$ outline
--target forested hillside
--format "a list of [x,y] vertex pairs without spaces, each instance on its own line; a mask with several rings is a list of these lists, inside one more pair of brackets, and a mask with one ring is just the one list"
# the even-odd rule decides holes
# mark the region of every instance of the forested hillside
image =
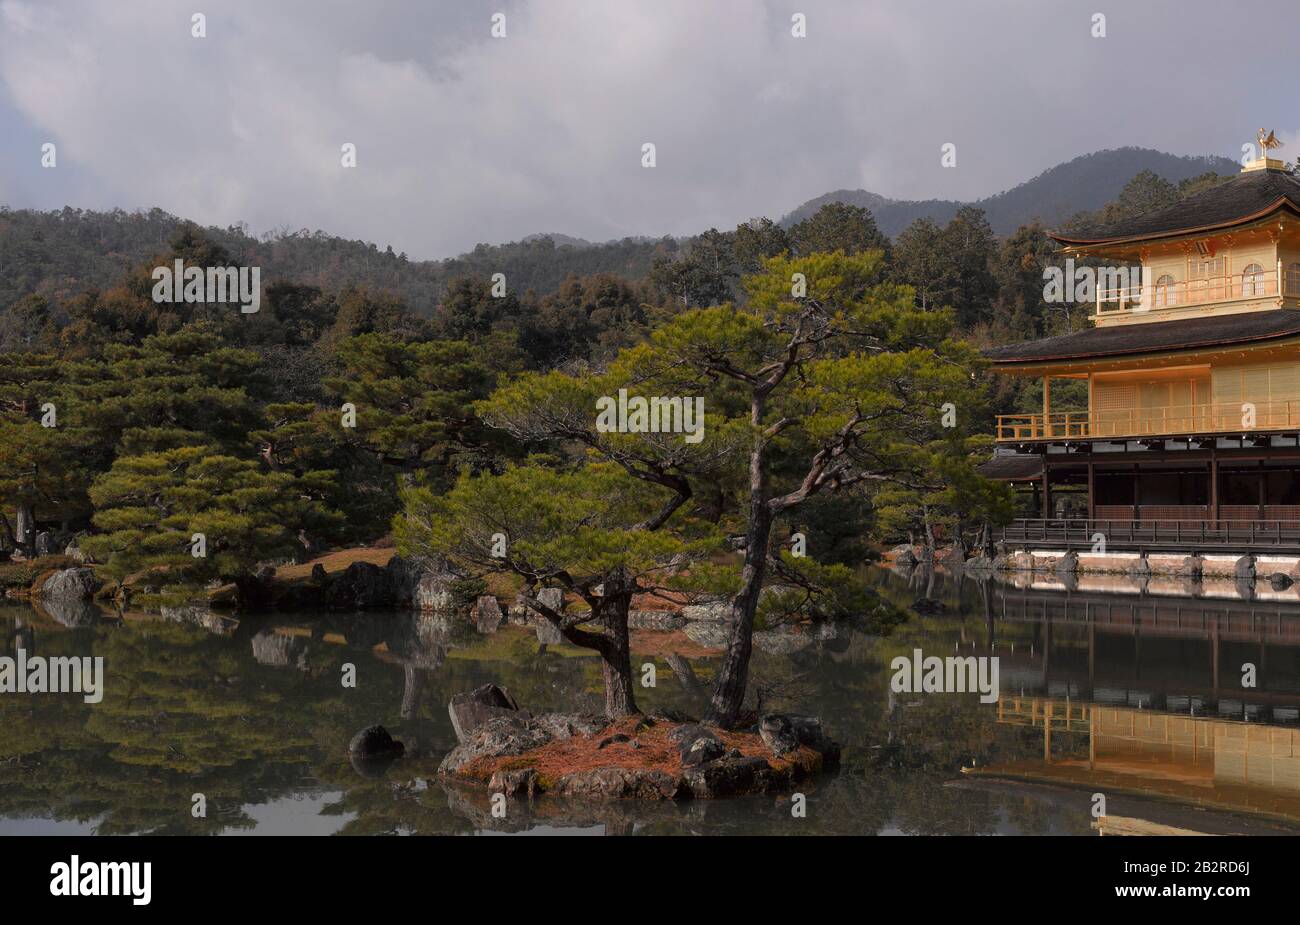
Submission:
[[[556,292],[567,277],[612,274],[632,281],[646,277],[657,259],[675,259],[701,239],[638,239],[593,243],[559,233],[529,236],[518,242],[495,245],[481,244],[468,253],[446,260],[416,261],[381,244],[346,239],[319,231],[281,229],[257,237],[243,226],[204,229],[205,236],[240,264],[261,266],[266,281],[287,280],[332,291],[351,284],[393,293],[418,315],[430,318],[449,282],[458,277],[505,273],[510,290],[522,296],[531,290],[538,296]],[[159,253],[188,222],[156,208],[147,212],[100,212],[70,208],[48,212],[0,209],[0,312],[30,293],[44,296],[56,307],[84,289],[112,287],[130,267]],[[1052,169],[1015,188],[977,203],[994,235],[1008,236],[1034,221],[1050,228],[1081,212],[1095,211],[1118,197],[1126,182],[1145,170],[1175,184],[1206,173],[1232,174],[1237,166],[1227,159],[1179,157],[1145,149],[1126,148],[1089,154]],[[868,209],[884,237],[894,239],[918,218],[926,218],[941,224],[951,221],[966,204],[950,201],[901,202],[860,190],[840,190],[807,202],[778,222],[786,230],[815,214],[823,205],[836,202]]]
[[[449,279],[464,275],[505,273],[512,290],[553,293],[568,276],[613,273],[632,280],[646,275],[655,256],[674,254],[678,245],[670,239],[656,242],[630,239],[600,244],[558,243],[548,236],[535,236],[523,241],[500,245],[479,245],[472,252],[444,261],[414,261],[388,247],[338,237],[319,231],[278,231],[255,238],[245,227],[204,228],[205,236],[240,264],[261,266],[266,280],[288,279],[332,291],[350,283],[387,290],[402,298],[416,313],[430,316]],[[100,212],[70,208],[49,212],[0,209],[0,311],[27,294],[41,294],[57,304],[86,288],[105,288],[115,284],[130,267],[159,253],[188,222],[161,210]]]
[[1182,157],[1148,149],[1127,147],[1084,155],[1045,171],[1036,177],[1009,190],[973,203],[944,200],[905,201],[889,199],[865,190],[839,190],[813,199],[790,212],[780,223],[789,226],[808,217],[830,201],[870,208],[882,232],[892,238],[920,217],[943,223],[952,219],[963,205],[973,205],[983,210],[995,234],[1009,235],[1021,226],[1036,221],[1051,228],[1082,211],[1094,211],[1118,197],[1127,180],[1147,170],[1174,184],[1210,171],[1231,176],[1240,166],[1224,157]]

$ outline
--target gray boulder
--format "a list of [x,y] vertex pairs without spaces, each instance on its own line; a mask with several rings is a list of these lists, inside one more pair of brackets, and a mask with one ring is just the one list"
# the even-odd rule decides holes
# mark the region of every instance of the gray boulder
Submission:
[[767,791],[774,786],[774,774],[766,759],[759,756],[729,757],[684,769],[682,778],[693,798],[704,799]]
[[680,753],[680,762],[682,767],[696,767],[722,757],[727,751],[720,739],[710,736],[700,736],[692,741],[689,745],[684,745]]
[[440,775],[455,774],[467,765],[480,758],[493,758],[515,755],[546,744],[553,738],[545,729],[530,720],[524,711],[506,711],[487,719],[478,726],[443,759],[438,770]]
[[544,588],[535,595],[538,603],[558,613],[563,613],[566,604],[563,590],[559,588]]
[[1077,573],[1079,565],[1079,558],[1077,552],[1072,550],[1067,552],[1056,562],[1054,570],[1057,575],[1072,574]]
[[695,767],[720,758],[726,753],[725,745],[715,732],[696,723],[677,727],[669,733],[669,740],[678,746],[680,762],[683,767]]
[[670,800],[684,796],[686,791],[680,778],[662,771],[632,768],[605,767],[573,772],[561,776],[556,783],[555,791],[563,796],[587,799],[617,799],[621,798]]
[[818,718],[809,716],[789,714],[766,714],[759,721],[759,735],[776,756],[783,756],[801,745],[820,753],[827,762],[837,761],[840,753],[840,746],[826,735]]
[[477,729],[490,719],[507,714],[528,719],[528,713],[519,710],[517,703],[507,690],[494,684],[487,684],[473,690],[453,695],[449,704],[449,714],[458,742],[464,744]]
[[420,581],[429,570],[412,560],[394,554],[384,568],[388,581],[394,606],[410,606],[414,603],[416,590]]
[[164,620],[194,625],[216,634],[227,635],[234,632],[238,625],[238,620],[214,611],[206,600],[198,600],[175,606],[163,605],[160,609],[160,615]]
[[56,571],[41,584],[40,596],[47,599],[83,600],[91,598],[103,583],[98,580],[93,569],[86,567],[79,567]]
[[562,741],[576,735],[593,735],[606,727],[607,721],[604,717],[593,714],[567,713],[546,713],[532,718],[531,722],[544,731],[553,739]]
[[804,649],[813,644],[811,635],[786,632],[779,632],[759,631],[752,634],[753,644],[762,651],[775,655],[789,655]]
[[354,759],[372,759],[393,758],[402,755],[404,751],[403,743],[392,738],[391,734],[381,725],[373,725],[356,733],[349,743],[349,754]]
[[451,587],[452,578],[448,575],[435,573],[426,573],[418,581],[412,595],[412,607],[424,612],[432,612],[450,610],[455,606],[455,596]]
[[1269,580],[1272,590],[1279,591],[1284,591],[1291,587],[1293,583],[1293,579],[1284,573],[1280,572],[1276,572],[1269,576]]
[[385,608],[395,606],[396,599],[390,574],[386,568],[364,561],[352,562],[331,584],[327,597],[327,605],[334,610]]
[[1205,559],[1198,555],[1184,557],[1177,573],[1177,577],[1195,579],[1199,579],[1203,576]]
[[535,634],[540,645],[559,645],[564,643],[564,638],[559,628],[552,622],[544,618],[539,618],[535,624]]
[[454,609],[473,602],[457,598],[456,585],[464,576],[456,571],[445,559],[436,557],[428,560],[407,560],[395,556],[389,563],[388,569],[394,588],[394,593],[399,605],[412,607],[423,612],[440,612]]
[[725,626],[719,623],[699,622],[689,622],[683,631],[695,643],[706,649],[726,649],[730,636],[730,632]]
[[1234,576],[1238,579],[1254,579],[1256,576],[1256,571],[1255,556],[1247,554],[1239,558],[1236,562],[1234,568]]
[[686,622],[721,622],[726,621],[731,617],[731,600],[718,600],[692,604],[683,607],[681,615]]
[[1018,552],[1011,556],[1009,562],[1009,568],[1022,571],[1033,571],[1036,565],[1034,557],[1030,553],[1024,552]]
[[496,598],[490,595],[485,595],[478,598],[474,609],[475,624],[478,632],[487,634],[494,633],[499,629],[503,619],[502,610]]
[[678,629],[685,625],[685,619],[681,614],[668,611],[636,610],[630,610],[628,616],[628,624],[631,629],[669,630]]
[[759,728],[759,734],[766,745],[772,750],[773,754],[779,757],[793,751],[799,747],[799,741],[792,724],[786,716],[779,714],[768,714],[760,717]]
[[50,598],[42,600],[38,606],[54,620],[65,627],[73,628],[95,625],[105,613],[90,600],[74,598]]
[[1138,579],[1149,578],[1152,573],[1151,565],[1146,556],[1141,556],[1128,567],[1127,573],[1130,578]]
[[535,768],[497,770],[489,781],[489,789],[494,792],[504,793],[508,796],[523,796],[531,799],[539,789],[540,776]]
[[254,658],[259,664],[275,667],[294,667],[300,670],[307,670],[306,653],[307,643],[303,637],[280,634],[269,630],[262,630],[252,638],[252,650]]

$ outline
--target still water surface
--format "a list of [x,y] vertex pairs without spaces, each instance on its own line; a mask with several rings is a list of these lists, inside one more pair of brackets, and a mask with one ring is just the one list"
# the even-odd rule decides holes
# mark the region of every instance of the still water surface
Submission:
[[[815,713],[845,748],[841,770],[805,786],[807,817],[792,818],[788,799],[771,797],[672,804],[621,802],[593,805],[551,798],[512,804],[507,819],[492,819],[483,792],[440,784],[434,770],[455,741],[445,705],[452,694],[489,682],[501,683],[532,711],[598,707],[599,665],[581,650],[539,644],[532,630],[514,625],[482,635],[470,623],[421,620],[408,614],[248,616],[226,625],[205,627],[138,616],[52,615],[18,603],[0,604],[0,626],[9,655],[21,638],[30,653],[105,657],[106,691],[101,704],[85,704],[79,695],[0,695],[0,834],[471,834],[571,832],[597,834],[1093,834],[1093,793],[1105,793],[1108,813],[1198,831],[1288,835],[1300,830],[1300,604],[1044,589],[937,576],[928,583],[943,612],[911,618],[885,635],[858,629],[825,635],[791,654],[756,653],[754,675],[771,708]],[[997,703],[980,704],[978,695],[893,694],[890,660],[919,648],[927,655],[997,655],[1002,693]],[[657,663],[657,687],[638,691],[642,708],[673,707],[699,715],[714,660],[679,634],[637,633],[635,665]],[[406,743],[409,755],[377,777],[357,771],[347,759],[346,744],[358,729],[378,721]],[[875,570],[871,578],[887,597],[904,606],[923,593],[927,578]],[[1257,688],[1240,688],[1243,663],[1257,666]],[[345,662],[356,666],[356,689],[339,683]],[[206,797],[207,818],[193,818],[192,797]]]

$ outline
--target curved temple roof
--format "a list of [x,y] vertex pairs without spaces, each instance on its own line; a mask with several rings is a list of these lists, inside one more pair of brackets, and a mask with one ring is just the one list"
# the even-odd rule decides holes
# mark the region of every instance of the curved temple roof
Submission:
[[1096,228],[1055,232],[1050,235],[1061,244],[1079,246],[1147,240],[1222,229],[1258,220],[1281,208],[1300,214],[1300,179],[1290,173],[1274,169],[1260,169],[1246,172],[1226,182],[1188,197],[1169,206]]
[[987,349],[982,353],[996,364],[1028,363],[1175,351],[1261,341],[1300,334],[1300,309],[1271,309],[1263,311],[1163,321],[1159,323],[1127,324],[1090,328],[1068,334]]

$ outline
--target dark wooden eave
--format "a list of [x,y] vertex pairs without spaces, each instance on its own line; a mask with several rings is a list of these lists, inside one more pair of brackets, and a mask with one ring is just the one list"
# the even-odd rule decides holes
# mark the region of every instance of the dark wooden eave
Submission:
[[1262,311],[1150,322],[1108,325],[1043,339],[986,349],[983,354],[997,366],[1035,363],[1172,352],[1260,342],[1300,335],[1300,309],[1271,309]]

